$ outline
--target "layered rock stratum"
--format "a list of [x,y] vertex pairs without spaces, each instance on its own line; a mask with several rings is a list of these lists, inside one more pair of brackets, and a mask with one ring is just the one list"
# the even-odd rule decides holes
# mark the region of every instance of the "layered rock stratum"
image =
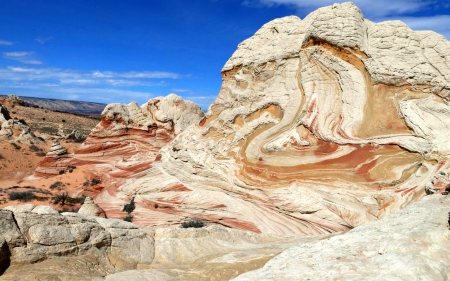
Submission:
[[[189,126],[172,140],[163,137],[165,143],[154,146],[155,138],[140,142],[143,151],[153,148],[152,164],[132,169],[143,172],[138,180],[120,182],[113,197],[103,192],[95,199],[108,215],[117,197],[128,198],[135,195],[137,223],[164,226],[179,224],[185,217],[195,217],[214,223],[259,233],[296,234],[320,234],[345,231],[399,209],[429,193],[440,192],[446,188],[437,178],[448,179],[450,144],[447,140],[450,124],[449,96],[450,90],[450,43],[442,36],[430,31],[414,31],[400,21],[374,23],[364,18],[360,10],[350,2],[318,9],[302,20],[294,16],[277,19],[266,24],[250,38],[241,43],[222,69],[223,83],[219,94],[202,121]],[[140,109],[136,104],[107,106],[102,123],[92,132],[91,141],[99,134],[115,136],[127,128],[130,135],[135,128],[128,123],[140,124]],[[88,141],[84,154],[100,157],[114,151],[113,157],[120,155],[122,148],[115,142],[90,145]],[[128,159],[117,164],[132,167],[139,166],[139,159]],[[121,124],[113,116],[121,116]]]
[[[67,165],[86,166],[97,184],[93,193],[95,203],[111,218],[123,218],[126,214],[121,208],[132,199],[136,206],[132,212],[133,222],[154,228],[145,251],[155,252],[150,261],[141,250],[130,265],[123,260],[125,251],[111,256],[108,242],[92,250],[121,270],[132,269],[107,276],[105,280],[228,280],[236,276],[238,280],[448,280],[450,198],[443,191],[450,188],[450,143],[446,140],[450,130],[450,43],[442,36],[430,31],[413,31],[399,21],[374,23],[364,18],[359,9],[350,2],[322,8],[302,19],[292,16],[271,21],[241,44],[222,70],[223,83],[218,97],[205,115],[198,106],[175,95],[153,99],[140,107],[136,103],[108,105],[102,113],[102,119]],[[8,234],[0,235],[0,253],[11,256],[11,261],[21,259],[20,253],[30,251],[21,266],[35,254],[42,258],[40,265],[55,268],[52,248],[23,247],[20,233],[25,233],[18,220],[19,230],[8,226]],[[81,258],[92,276],[106,276],[114,270],[97,255]],[[109,220],[77,214],[54,214],[50,215],[67,218],[62,227],[86,222],[102,224]],[[132,237],[123,228],[143,231],[139,227],[116,220],[120,232],[110,232],[112,241]],[[62,237],[75,240],[61,247],[78,247],[74,253],[85,254],[96,243],[78,244],[77,233]],[[190,218],[198,218],[207,224],[203,229],[183,229],[174,227]],[[32,212],[47,214],[51,210],[19,207],[11,212],[18,218]],[[10,278],[31,268],[9,266],[4,276]],[[45,236],[27,233],[41,247]],[[53,224],[48,224],[46,235],[52,237]],[[14,225],[15,221],[8,218],[4,225]],[[71,259],[67,264],[79,264]],[[262,266],[258,270],[239,275]]]
[[200,107],[192,102],[186,101],[173,93],[165,97],[160,97],[151,99],[140,107],[134,102],[127,105],[121,104],[111,104],[107,105],[101,115],[101,121],[91,132],[87,138],[75,152],[70,154],[56,141],[35,172],[35,176],[40,177],[54,175],[70,166],[84,166],[88,172],[86,176],[87,181],[94,180],[99,180],[89,195],[95,196],[95,200],[106,213],[107,217],[122,218],[127,214],[122,212],[123,204],[128,203],[133,194],[122,192],[121,187],[129,183],[135,182],[137,178],[145,176],[155,161],[159,161],[159,150],[170,142],[187,127],[193,124],[197,124],[204,118],[204,114]]

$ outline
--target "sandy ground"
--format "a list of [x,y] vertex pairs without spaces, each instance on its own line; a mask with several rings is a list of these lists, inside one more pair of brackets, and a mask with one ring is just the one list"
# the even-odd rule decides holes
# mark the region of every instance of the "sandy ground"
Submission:
[[[83,189],[87,189],[83,185],[89,178],[89,172],[86,167],[77,167],[70,172],[68,171],[62,175],[37,179],[33,177],[33,173],[38,165],[44,158],[36,155],[36,152],[30,150],[29,145],[25,144],[18,144],[22,149],[16,149],[11,143],[4,141],[0,141],[0,209],[7,206],[28,203],[39,205],[49,205],[61,210],[76,210],[81,204],[54,204],[56,196],[67,191],[68,196],[75,198],[79,197],[83,195]],[[30,191],[34,193],[37,199],[29,201],[10,200],[9,196],[11,192],[23,192]],[[66,147],[69,153],[71,153],[82,144],[76,143],[68,143],[61,141],[62,145]],[[46,153],[50,147],[52,141],[48,140],[45,144],[35,145]],[[62,182],[55,189],[51,186],[56,182]]]

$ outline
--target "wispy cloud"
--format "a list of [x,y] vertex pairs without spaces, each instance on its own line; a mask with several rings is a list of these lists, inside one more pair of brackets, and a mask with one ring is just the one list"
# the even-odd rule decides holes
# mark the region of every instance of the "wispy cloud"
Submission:
[[35,41],[41,44],[44,44],[54,39],[54,37],[37,37],[39,38],[35,38]]
[[161,78],[161,79],[165,78],[176,79],[181,78],[181,75],[176,73],[160,71],[146,71],[138,72],[136,71],[124,72],[102,71],[104,72],[99,71],[95,71],[91,74],[95,77],[102,78],[121,78],[148,79]]
[[16,60],[25,64],[31,64],[38,65],[42,64],[42,62],[38,60],[34,59],[34,52],[30,52],[20,51],[18,52],[4,52],[3,54],[3,58],[11,60]]
[[190,93],[194,92],[190,89],[178,88],[174,89],[173,89],[170,91],[177,93]]
[[14,43],[10,41],[2,40],[0,40],[0,45],[14,45]]
[[194,93],[191,95],[183,97],[184,99],[192,101],[199,105],[202,109],[206,111],[208,108],[213,102],[217,97],[216,95],[207,95],[209,94],[203,95],[194,95]]
[[[143,72],[133,71],[128,72],[98,71],[81,71],[68,69],[54,68],[11,67],[0,68],[0,80],[21,81],[39,81],[48,80],[49,82],[63,84],[86,85],[100,85],[123,86],[165,86],[169,84],[164,81],[153,81],[157,79],[176,79],[184,76],[176,73],[159,71],[141,71]],[[15,55],[20,57],[20,53]]]
[[0,81],[0,89],[3,94],[10,93],[26,96],[35,96],[61,99],[95,101],[103,103],[116,102],[121,102],[128,103],[134,100],[143,103],[149,99],[158,96],[150,92],[137,91],[120,89],[116,89],[97,87],[75,87],[60,85],[55,85],[43,83],[19,83],[13,84],[2,81]]
[[183,75],[171,72],[159,71],[131,71],[125,72],[103,71],[83,71],[70,69],[54,68],[50,67],[46,68],[19,66],[10,66],[8,67],[0,67],[0,92],[5,93],[13,93],[21,95],[43,96],[57,98],[83,100],[89,100],[103,102],[123,102],[127,103],[133,100],[142,103],[155,96],[152,92],[154,87],[168,86],[170,84],[164,79],[173,79],[186,77]]

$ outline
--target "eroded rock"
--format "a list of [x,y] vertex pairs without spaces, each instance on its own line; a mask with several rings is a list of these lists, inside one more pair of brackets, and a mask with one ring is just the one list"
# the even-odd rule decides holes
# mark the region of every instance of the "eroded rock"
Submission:
[[232,280],[240,281],[249,280],[409,280],[446,280],[449,276],[447,265],[450,261],[450,248],[447,219],[446,215],[450,209],[450,196],[433,195],[424,198],[420,201],[392,214],[386,216],[378,221],[370,222],[346,233],[324,240],[303,244],[290,248],[271,260],[261,269],[246,273]]
[[[39,276],[58,276],[59,280],[69,280],[74,277],[75,271],[68,270],[67,266],[71,264],[79,264],[74,267],[84,272],[90,272],[86,279],[105,276],[116,271],[148,267],[152,263],[154,255],[154,246],[153,231],[119,220],[109,220],[93,216],[89,216],[73,213],[54,213],[51,207],[41,207],[29,204],[21,206],[8,207],[10,210],[0,209],[0,224],[2,231],[0,236],[1,252],[10,253],[8,257],[11,265],[1,277],[2,280],[15,280],[20,272],[21,280],[33,280]],[[7,248],[3,248],[6,242]],[[35,269],[39,268],[40,273]]]
[[78,211],[79,214],[94,216],[96,216],[106,218],[106,215],[103,209],[102,209],[93,201],[91,197],[86,197],[83,204],[79,210]]

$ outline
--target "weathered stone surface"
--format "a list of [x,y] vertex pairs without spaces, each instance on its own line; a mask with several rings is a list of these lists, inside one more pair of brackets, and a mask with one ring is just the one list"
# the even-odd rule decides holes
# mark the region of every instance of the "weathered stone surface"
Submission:
[[[223,83],[219,95],[200,124],[188,127],[160,151],[162,160],[154,163],[139,180],[121,182],[117,196],[135,196],[137,207],[134,213],[136,223],[164,226],[178,224],[186,217],[195,217],[231,227],[265,233],[292,234],[320,234],[345,231],[399,209],[419,199],[427,192],[439,192],[446,188],[437,185],[436,176],[443,173],[448,176],[450,149],[447,139],[450,126],[449,88],[450,82],[450,43],[434,32],[416,32],[397,21],[373,23],[365,19],[357,7],[348,2],[319,9],[302,20],[296,17],[281,18],[266,24],[250,38],[242,42],[222,70]],[[101,200],[114,200],[106,196]]]
[[[13,280],[20,274],[22,280],[36,280],[32,278],[50,278],[50,276],[58,276],[59,280],[88,280],[93,277],[100,277],[112,272],[147,267],[152,263],[154,255],[154,246],[153,231],[126,222],[72,213],[55,213],[49,208],[38,207],[28,204],[20,206],[7,207],[11,210],[0,209],[0,240],[1,251],[5,252],[4,246],[6,242],[11,265],[0,278],[2,280]],[[86,279],[78,278],[73,279],[76,274],[76,269],[87,274]],[[47,268],[52,272],[46,272]]]
[[[5,106],[0,104],[0,139],[10,141],[14,141],[26,143],[31,144],[35,143],[37,144],[43,141],[37,138],[31,130],[28,125],[15,120],[11,118],[9,112]],[[4,103],[9,105],[11,103]]]
[[81,166],[88,166],[92,173],[91,178],[101,179],[101,184],[91,191],[96,203],[105,211],[108,216],[121,219],[127,215],[122,210],[123,205],[131,199],[118,188],[125,184],[145,175],[147,170],[152,167],[153,163],[159,159],[159,150],[174,138],[189,125],[196,124],[204,117],[204,113],[199,106],[192,102],[186,101],[173,93],[165,97],[153,98],[140,107],[135,103],[125,104],[110,104],[103,109],[101,122],[93,129],[88,137],[74,154],[70,161],[70,165]]
[[233,280],[374,280],[449,280],[449,273],[448,266],[450,258],[449,226],[447,220],[447,215],[450,210],[450,196],[434,195],[423,198],[420,202],[412,204],[404,209],[388,215],[378,221],[370,222],[346,233],[324,240],[303,244],[290,248],[271,260],[261,269],[246,273]]
[[96,216],[106,218],[106,215],[103,209],[102,209],[93,201],[91,197],[86,197],[83,204],[79,210],[78,211],[79,214],[85,215]]
[[72,160],[73,155],[68,153],[66,148],[62,145],[61,145],[59,141],[55,139],[52,144],[44,159],[40,162],[34,173],[35,178],[36,177],[51,176],[58,175],[61,170],[65,170]]
[[285,249],[300,242],[310,241],[312,238],[298,237],[282,237],[275,235],[256,234],[252,232],[227,228],[215,225],[202,228],[158,228],[155,233],[155,258],[149,269],[125,271],[120,273],[109,275],[105,280],[125,280],[129,279],[144,280],[195,280],[199,281],[228,280],[242,273],[262,266],[270,259]]
[[19,238],[21,238],[22,235],[19,229],[14,220],[13,213],[13,212],[8,210],[2,209],[0,209],[0,223],[1,235],[5,238],[8,243],[11,243]]
[[39,206],[35,206],[32,210],[31,212],[33,213],[40,214],[59,214],[59,212],[54,208],[50,206],[41,205]]

